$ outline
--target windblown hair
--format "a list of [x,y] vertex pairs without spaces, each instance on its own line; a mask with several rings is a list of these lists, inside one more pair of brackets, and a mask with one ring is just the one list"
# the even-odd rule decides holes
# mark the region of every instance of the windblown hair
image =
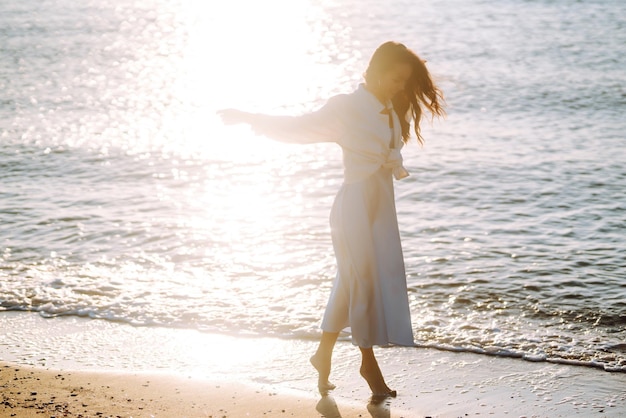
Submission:
[[370,62],[365,74],[365,78],[368,84],[375,85],[381,76],[394,65],[400,63],[409,63],[412,68],[412,74],[406,84],[405,89],[392,98],[392,103],[400,119],[403,140],[406,144],[410,137],[410,121],[413,120],[417,139],[420,144],[424,143],[420,128],[420,121],[424,110],[428,110],[433,117],[445,115],[443,93],[433,82],[424,60],[401,43],[390,41],[379,46],[371,57]]

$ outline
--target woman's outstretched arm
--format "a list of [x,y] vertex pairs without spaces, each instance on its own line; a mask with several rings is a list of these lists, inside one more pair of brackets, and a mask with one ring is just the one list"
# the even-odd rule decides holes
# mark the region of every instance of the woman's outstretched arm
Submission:
[[342,133],[340,96],[334,96],[322,108],[316,111],[299,116],[281,116],[251,113],[233,109],[227,109],[217,112],[224,123],[228,125],[244,123],[249,125],[257,134],[266,136],[282,142],[299,143],[335,142],[339,141]]

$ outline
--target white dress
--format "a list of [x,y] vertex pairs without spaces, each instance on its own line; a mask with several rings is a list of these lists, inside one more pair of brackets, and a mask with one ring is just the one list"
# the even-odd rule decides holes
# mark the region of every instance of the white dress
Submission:
[[338,269],[321,327],[324,331],[335,332],[350,328],[353,343],[364,348],[394,344],[406,346],[414,345],[408,300],[405,270],[397,221],[392,174],[398,179],[408,175],[402,164],[400,152],[402,144],[398,115],[392,110],[393,123],[391,125],[389,115],[381,112],[391,108],[391,103],[384,105],[361,84],[354,93],[332,97],[319,111],[299,116],[280,116],[258,115],[251,125],[256,132],[282,141],[298,143],[335,142],[343,148],[344,182],[335,198],[330,217],[332,238]]

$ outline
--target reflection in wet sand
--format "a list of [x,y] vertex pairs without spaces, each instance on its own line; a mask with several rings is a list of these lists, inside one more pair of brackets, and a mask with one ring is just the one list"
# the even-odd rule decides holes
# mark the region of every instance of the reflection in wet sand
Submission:
[[316,410],[325,418],[341,418],[341,415],[338,409],[337,403],[332,396],[328,395],[323,395],[319,401],[316,406]]
[[[342,417],[335,400],[331,395],[326,394],[322,396],[316,406],[316,411],[326,418],[340,418]],[[390,403],[388,398],[378,399],[380,398],[372,398],[367,405],[367,410],[373,418],[390,418],[391,414],[390,409]]]
[[368,403],[367,408],[368,411],[373,418],[390,418],[391,414],[390,409],[390,398],[372,398],[372,400]]

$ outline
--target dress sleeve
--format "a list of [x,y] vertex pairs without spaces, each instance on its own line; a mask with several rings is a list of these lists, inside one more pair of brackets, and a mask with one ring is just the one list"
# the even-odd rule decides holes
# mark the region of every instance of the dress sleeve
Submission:
[[342,95],[331,97],[323,107],[316,111],[298,116],[279,116],[260,114],[254,114],[250,121],[251,128],[258,134],[263,135],[282,142],[305,144],[323,142],[339,142],[341,138],[343,130],[342,115],[344,113]]

